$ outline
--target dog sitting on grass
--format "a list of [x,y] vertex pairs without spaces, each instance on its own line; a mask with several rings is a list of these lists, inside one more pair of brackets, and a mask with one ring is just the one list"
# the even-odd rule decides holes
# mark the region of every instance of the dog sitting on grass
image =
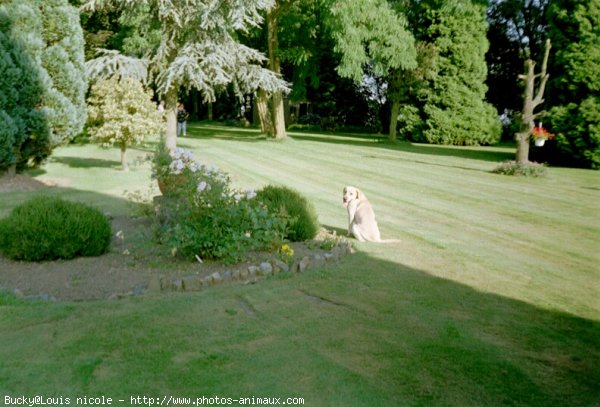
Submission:
[[378,226],[372,206],[366,197],[364,193],[357,188],[352,186],[346,186],[343,190],[343,205],[346,207],[348,215],[348,234],[353,236],[359,241],[364,241],[386,243],[397,243],[401,240],[391,239],[382,240]]

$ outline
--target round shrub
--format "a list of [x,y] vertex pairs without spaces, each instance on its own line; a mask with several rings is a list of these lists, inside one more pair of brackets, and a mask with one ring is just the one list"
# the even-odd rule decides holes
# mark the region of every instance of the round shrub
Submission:
[[282,212],[288,217],[288,221],[286,237],[291,241],[302,241],[312,239],[317,233],[319,229],[319,224],[315,208],[307,199],[298,192],[285,186],[276,186],[270,185],[265,187],[257,193],[257,198],[265,204],[271,212]]
[[506,175],[522,176],[529,177],[541,177],[546,175],[546,165],[534,162],[530,162],[523,164],[521,164],[515,161],[506,161],[502,163],[492,171],[494,173]]
[[81,256],[97,256],[106,252],[109,248],[111,237],[111,229],[108,219],[100,211],[80,203],[65,201],[59,198],[51,197],[37,197],[15,208],[7,218],[0,220],[0,252],[12,259],[17,260],[36,261],[62,259],[70,259]]

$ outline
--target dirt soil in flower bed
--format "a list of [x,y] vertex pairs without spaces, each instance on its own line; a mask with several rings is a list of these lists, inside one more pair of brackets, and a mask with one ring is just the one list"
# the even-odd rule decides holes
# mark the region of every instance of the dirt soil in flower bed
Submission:
[[[123,216],[112,219],[113,240],[109,252],[99,257],[83,257],[70,260],[35,262],[13,261],[0,255],[0,290],[13,292],[20,296],[33,299],[50,300],[81,301],[114,298],[119,298],[125,295],[140,295],[152,289],[153,283],[162,279],[173,279],[193,275],[203,277],[219,272],[247,269],[249,265],[256,265],[273,257],[274,253],[252,253],[248,255],[245,262],[233,265],[229,265],[214,261],[192,262],[157,253],[156,246],[151,243],[151,232],[148,219]],[[23,190],[31,190],[51,186],[32,179],[26,176],[18,177],[22,179],[14,179],[9,183],[0,181],[0,191]],[[295,258],[326,252],[313,243],[307,242],[289,244],[294,250]]]

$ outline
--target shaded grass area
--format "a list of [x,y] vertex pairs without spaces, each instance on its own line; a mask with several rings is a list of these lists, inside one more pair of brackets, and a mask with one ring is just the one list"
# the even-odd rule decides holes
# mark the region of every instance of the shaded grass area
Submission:
[[50,394],[105,394],[120,398],[147,393],[194,397],[198,395],[302,397],[311,405],[591,405],[597,400],[600,324],[560,313],[542,310],[521,302],[486,293],[406,267],[359,253],[336,267],[289,278],[272,279],[253,286],[221,287],[194,294],[148,297],[130,301],[56,305],[11,303],[2,305],[0,322],[11,329],[0,336],[2,363],[0,374],[3,393],[24,392]]
[[[130,300],[51,304],[23,302],[9,295],[0,296],[0,394],[92,395],[126,398],[132,395],[304,397],[307,405],[329,406],[422,405],[594,405],[600,397],[600,305],[598,191],[598,174],[590,171],[551,168],[545,179],[519,179],[489,173],[498,163],[514,152],[509,148],[460,148],[384,143],[375,136],[297,133],[283,143],[266,140],[255,131],[193,124],[178,145],[193,149],[197,157],[229,172],[238,186],[257,188],[274,181],[298,189],[316,205],[321,224],[343,232],[347,218],[341,205],[341,190],[347,183],[362,188],[374,206],[384,238],[402,238],[401,245],[357,244],[358,253],[327,269],[266,280],[257,285],[220,287],[193,294],[148,295]],[[94,145],[62,148],[36,177],[62,179],[70,187],[2,194],[0,216],[32,194],[51,193],[89,202],[116,213],[127,213],[123,191],[149,188],[148,164],[135,165],[129,174],[101,163],[117,159],[117,150],[99,150]],[[64,157],[90,157],[97,161],[70,161]]]

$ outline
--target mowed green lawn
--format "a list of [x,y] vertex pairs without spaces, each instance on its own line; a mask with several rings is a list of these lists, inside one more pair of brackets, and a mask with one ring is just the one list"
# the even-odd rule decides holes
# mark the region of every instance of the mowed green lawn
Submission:
[[[308,406],[486,406],[490,405],[591,406],[600,404],[600,174],[590,171],[549,167],[546,179],[508,177],[489,173],[499,162],[513,157],[513,148],[463,148],[405,144],[389,145],[371,136],[294,133],[284,142],[267,141],[254,131],[192,123],[179,145],[193,150],[198,158],[228,172],[237,186],[259,188],[268,183],[281,183],[299,190],[315,204],[322,225],[344,234],[347,216],[341,204],[341,190],[346,184],[361,188],[375,208],[383,238],[402,239],[400,244],[355,243],[357,252],[334,266],[316,271],[268,279],[257,284],[222,286],[195,293],[148,295],[124,300],[80,303],[35,303],[16,300],[10,295],[0,296],[0,396],[38,395],[75,397],[104,395],[131,405],[131,396],[222,397],[249,397],[302,398]],[[33,173],[37,178],[56,181],[60,188],[1,194],[0,217],[32,194],[51,193],[87,202],[118,215],[128,210],[123,191],[146,190],[151,186],[148,163],[133,166],[129,174],[119,171],[119,150],[102,150],[92,145],[59,148],[45,167]],[[132,149],[130,157],[141,156],[146,152]]]

